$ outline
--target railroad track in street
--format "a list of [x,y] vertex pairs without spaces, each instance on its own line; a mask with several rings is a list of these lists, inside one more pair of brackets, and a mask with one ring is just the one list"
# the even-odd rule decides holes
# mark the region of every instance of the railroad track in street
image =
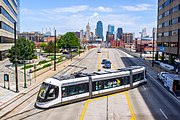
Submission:
[[[21,119],[21,116],[23,116],[23,114],[27,114],[25,115],[28,116],[32,114],[33,113],[37,113],[42,112],[47,110],[43,110],[35,108],[35,107],[29,110],[25,110],[28,106],[33,104],[35,103],[34,98],[35,100],[39,89],[40,84],[45,80],[43,80],[39,82],[39,84],[34,87],[27,92],[25,93],[21,93],[14,99],[6,105],[4,105],[1,109],[2,111],[7,109],[5,108],[11,105],[12,105],[14,106],[11,110],[7,110],[6,114],[5,114],[1,116],[0,115],[0,119],[6,120],[11,119],[15,119],[13,118],[17,119],[15,118]],[[65,68],[56,74],[54,75],[53,76],[57,75],[57,74],[60,74],[60,76],[66,73],[72,69],[75,68],[70,66],[75,66],[82,62],[82,60],[84,60],[88,55],[94,51],[94,50],[91,51],[86,54],[86,55],[79,59],[78,59],[72,63],[70,63],[72,64],[65,67]],[[18,104],[14,105],[13,105],[14,103],[15,102]],[[22,100],[21,101],[21,102],[18,101]]]

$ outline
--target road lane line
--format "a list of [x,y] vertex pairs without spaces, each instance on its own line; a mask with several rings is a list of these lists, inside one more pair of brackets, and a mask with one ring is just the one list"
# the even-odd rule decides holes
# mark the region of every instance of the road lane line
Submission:
[[125,92],[126,97],[130,111],[132,116],[130,120],[136,120],[136,117],[131,103],[130,100],[128,93],[129,92]]
[[106,53],[106,57],[109,61],[109,51],[107,51]]
[[160,111],[167,120],[168,118],[162,110],[160,107]]
[[143,85],[144,90],[146,90],[146,87]]
[[84,107],[80,116],[80,120],[84,120],[84,118],[88,105],[88,103],[92,100],[87,100],[84,105]]
[[98,70],[101,70],[100,59],[100,53],[98,53]]

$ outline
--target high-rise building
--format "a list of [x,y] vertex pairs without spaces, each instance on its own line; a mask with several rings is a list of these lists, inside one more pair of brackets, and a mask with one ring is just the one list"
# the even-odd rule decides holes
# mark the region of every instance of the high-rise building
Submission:
[[124,33],[122,35],[122,39],[125,47],[128,46],[126,47],[131,47],[129,46],[133,44],[133,33]]
[[146,28],[143,28],[142,31],[142,38],[147,37],[147,35]]
[[102,21],[98,21],[97,23],[96,30],[96,36],[98,39],[102,39],[103,41],[103,25]]
[[117,31],[117,39],[122,39],[123,29],[122,28],[118,28]]
[[114,25],[110,25],[109,23],[108,28],[108,33],[113,34],[114,34]]
[[6,58],[6,54],[8,53],[8,49],[10,49],[14,42],[14,23],[17,22],[17,32],[19,32],[19,0],[0,0],[0,60],[2,60]]
[[83,30],[80,30],[80,42],[83,42],[84,38]]
[[[180,0],[158,0],[158,19],[157,28],[158,26],[157,33],[157,52],[156,59],[160,58],[159,57],[158,55],[161,55],[160,59],[163,61],[167,60],[166,61],[171,64],[174,64],[174,59],[176,58],[180,58]],[[158,54],[161,53],[163,54]]]
[[90,39],[90,28],[89,21],[86,27],[86,41],[89,41]]

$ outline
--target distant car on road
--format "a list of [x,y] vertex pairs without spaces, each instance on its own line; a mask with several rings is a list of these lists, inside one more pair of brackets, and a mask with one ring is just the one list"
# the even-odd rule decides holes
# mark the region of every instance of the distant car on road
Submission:
[[101,64],[105,64],[105,63],[107,60],[108,59],[103,59],[101,63]]
[[167,72],[161,72],[157,74],[157,76],[158,80],[162,81],[164,84],[165,75],[169,73]]
[[101,53],[101,51],[102,50],[98,49],[97,53]]
[[104,65],[103,68],[111,68],[111,62],[107,60]]

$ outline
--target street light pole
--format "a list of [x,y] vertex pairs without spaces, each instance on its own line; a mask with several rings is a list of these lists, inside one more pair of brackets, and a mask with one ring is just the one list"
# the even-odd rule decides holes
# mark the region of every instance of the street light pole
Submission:
[[140,58],[142,58],[142,51],[141,47],[142,43],[142,32],[139,32],[141,35],[140,48]]
[[155,36],[155,32],[153,28],[153,48],[152,61],[152,67],[154,67],[154,44]]
[[55,40],[55,42],[54,45],[55,43],[54,48],[54,71],[56,71],[56,30],[55,28],[54,34]]
[[17,47],[16,34],[16,22],[14,22],[14,38],[15,52],[15,73],[16,87],[16,92],[19,92],[18,87],[18,77],[17,64]]
[[[27,88],[27,86],[26,86],[26,59],[25,59],[25,48],[24,48],[24,88]],[[24,46],[25,47],[25,46]]]

